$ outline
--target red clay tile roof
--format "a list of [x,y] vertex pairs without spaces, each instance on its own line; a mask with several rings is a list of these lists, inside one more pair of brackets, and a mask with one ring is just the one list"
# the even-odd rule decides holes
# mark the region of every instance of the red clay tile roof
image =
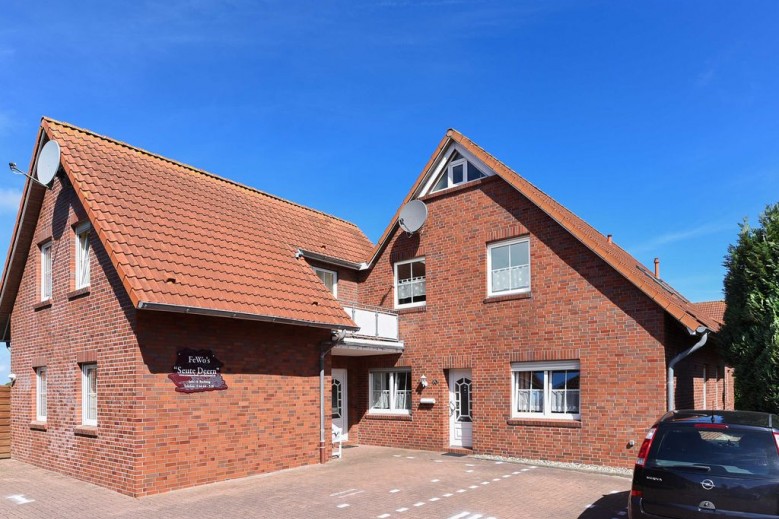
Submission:
[[[720,323],[687,300],[666,283],[655,278],[651,271],[625,251],[569,210],[456,130],[450,129],[439,144],[404,201],[404,204],[416,197],[430,174],[433,167],[452,142],[457,143],[479,159],[499,176],[532,202],[586,246],[663,308],[668,313],[686,327],[694,331],[702,325],[713,331],[718,331]],[[374,262],[389,236],[397,224],[399,210],[376,245],[370,264]]]
[[44,118],[42,125],[49,138],[57,140],[62,150],[61,162],[135,306],[169,310],[178,307],[233,313],[238,317],[261,316],[270,320],[336,328],[353,328],[354,324],[305,261],[295,257],[296,249],[302,248],[357,263],[368,257],[373,246],[361,231],[352,224],[73,126]]
[[725,301],[708,301],[706,302],[700,302],[694,303],[694,306],[698,308],[701,312],[717,322],[724,325],[724,314],[726,309],[726,305]]

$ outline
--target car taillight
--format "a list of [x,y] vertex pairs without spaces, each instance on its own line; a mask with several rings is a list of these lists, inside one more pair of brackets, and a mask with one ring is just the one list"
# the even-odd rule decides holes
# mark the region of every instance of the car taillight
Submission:
[[645,465],[647,456],[651,446],[656,429],[657,428],[653,427],[648,432],[640,448],[636,462],[636,466],[640,466],[642,467]]
[[779,432],[774,432],[773,434],[777,448],[777,452],[779,453]]
[[643,493],[641,490],[633,489],[632,489],[630,493],[631,496],[640,498],[643,497]]

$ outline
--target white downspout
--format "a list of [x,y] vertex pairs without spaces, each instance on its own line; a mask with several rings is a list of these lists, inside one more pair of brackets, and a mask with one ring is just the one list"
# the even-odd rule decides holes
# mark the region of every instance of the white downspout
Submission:
[[710,331],[703,327],[699,327],[695,332],[702,334],[700,340],[691,347],[675,356],[668,364],[667,373],[667,403],[668,411],[672,411],[675,410],[675,398],[674,375],[674,369],[676,364],[704,346],[706,344]]

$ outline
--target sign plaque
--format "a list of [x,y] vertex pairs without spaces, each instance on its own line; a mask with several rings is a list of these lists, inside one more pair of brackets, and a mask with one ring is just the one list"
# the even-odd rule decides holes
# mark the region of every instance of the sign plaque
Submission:
[[187,348],[177,351],[177,360],[173,367],[173,373],[169,374],[168,378],[173,381],[177,392],[190,393],[219,390],[226,390],[227,386],[220,373],[223,363],[216,358],[211,350],[196,350]]

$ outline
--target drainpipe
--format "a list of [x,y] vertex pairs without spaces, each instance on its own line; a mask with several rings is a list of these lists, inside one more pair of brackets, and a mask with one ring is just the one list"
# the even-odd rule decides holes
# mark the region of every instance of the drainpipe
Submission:
[[669,362],[667,370],[667,401],[668,411],[673,411],[675,409],[674,369],[676,364],[683,360],[699,349],[703,347],[706,343],[710,332],[705,327],[701,326],[694,333],[702,334],[698,342],[686,350],[677,355]]
[[320,342],[320,371],[319,375],[320,381],[320,441],[319,445],[320,459],[320,463],[327,462],[326,453],[325,408],[325,357],[343,338],[346,332],[343,329],[338,331],[333,331],[333,340]]

